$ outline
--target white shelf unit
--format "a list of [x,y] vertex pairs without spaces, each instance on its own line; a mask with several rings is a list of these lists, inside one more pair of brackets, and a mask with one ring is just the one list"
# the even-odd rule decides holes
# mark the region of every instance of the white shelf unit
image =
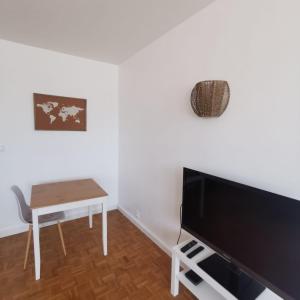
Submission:
[[[171,289],[171,293],[174,297],[178,295],[179,291],[179,282],[183,284],[197,299],[206,300],[239,300],[196,264],[215,253],[215,252],[206,245],[197,239],[193,238],[178,245],[173,248],[172,253]],[[192,270],[204,280],[196,286],[186,278],[185,274],[188,270]],[[263,290],[265,291],[255,300],[281,300],[281,298],[268,289]],[[179,250],[191,240],[194,240],[198,243],[190,249],[185,254]],[[204,250],[199,253],[190,259],[186,255],[200,246],[204,246]],[[182,266],[184,270],[180,270]]]
[[198,298],[204,299],[215,300],[224,300],[225,298],[223,297],[207,283],[203,281],[198,285],[196,286],[188,280],[185,276],[185,272],[189,271],[185,268],[183,271],[178,274],[178,278],[181,283]]

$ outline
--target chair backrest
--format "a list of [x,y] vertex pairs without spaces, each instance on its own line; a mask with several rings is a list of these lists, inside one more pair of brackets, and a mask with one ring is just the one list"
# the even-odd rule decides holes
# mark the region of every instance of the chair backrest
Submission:
[[12,190],[15,194],[17,200],[19,216],[22,221],[26,223],[31,223],[32,217],[32,213],[31,209],[27,204],[25,200],[24,196],[22,192],[18,186],[15,185],[11,187]]

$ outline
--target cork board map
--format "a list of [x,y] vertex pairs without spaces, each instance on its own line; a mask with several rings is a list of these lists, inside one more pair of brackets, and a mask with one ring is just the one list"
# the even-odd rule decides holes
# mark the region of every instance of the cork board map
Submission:
[[35,127],[36,130],[55,130],[86,131],[86,99],[74,98],[49,95],[34,93],[33,95],[34,101],[34,105]]

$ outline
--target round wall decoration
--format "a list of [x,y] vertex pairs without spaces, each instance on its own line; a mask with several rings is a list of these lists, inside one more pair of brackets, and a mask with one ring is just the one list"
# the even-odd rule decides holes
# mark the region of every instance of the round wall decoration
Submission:
[[194,111],[199,117],[220,117],[227,107],[229,101],[230,95],[230,90],[227,81],[215,80],[210,81],[206,81],[198,82],[193,89],[191,95],[191,104]]

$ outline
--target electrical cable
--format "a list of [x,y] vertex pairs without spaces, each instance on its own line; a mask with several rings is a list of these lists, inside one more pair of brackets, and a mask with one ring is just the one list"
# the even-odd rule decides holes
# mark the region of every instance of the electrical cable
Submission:
[[177,241],[177,246],[178,244],[181,236],[182,230],[182,204],[181,202],[180,209],[180,230],[179,235]]

